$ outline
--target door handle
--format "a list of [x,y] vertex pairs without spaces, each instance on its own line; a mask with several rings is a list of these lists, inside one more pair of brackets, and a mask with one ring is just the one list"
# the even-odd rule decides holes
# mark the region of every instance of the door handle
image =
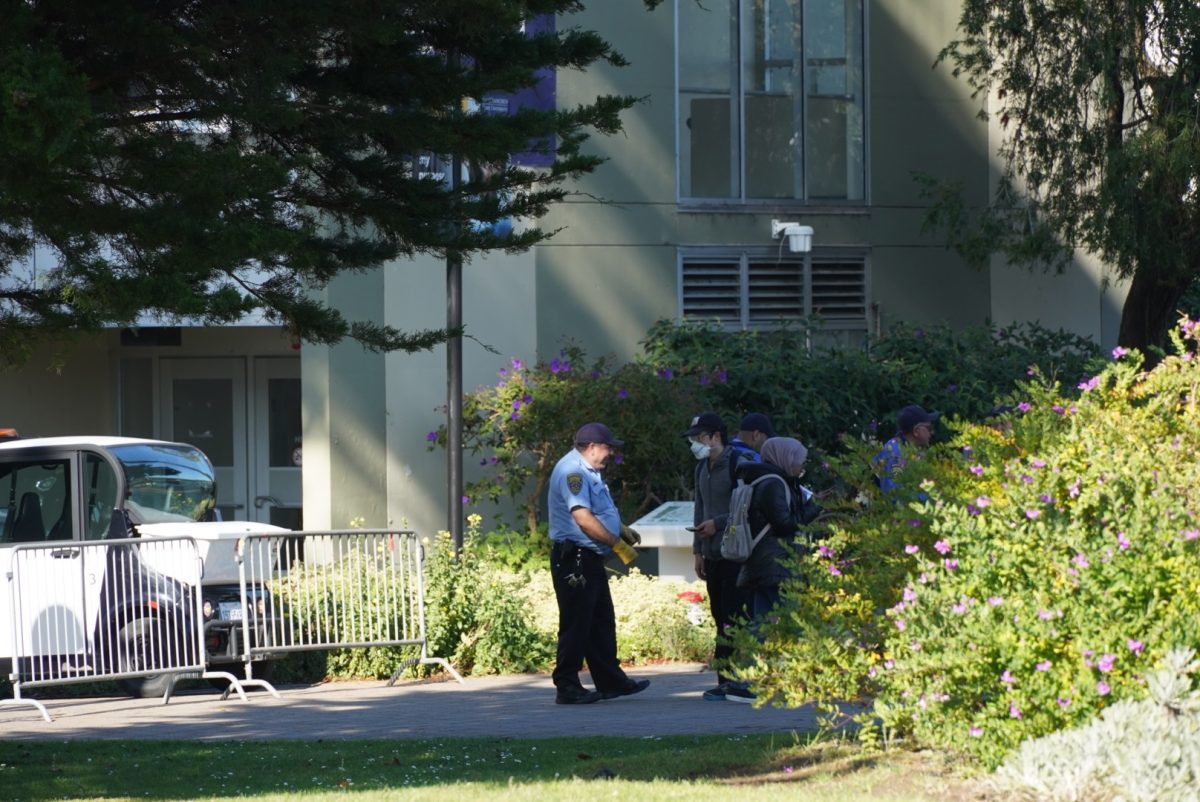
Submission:
[[80,553],[80,550],[75,548],[67,548],[63,549],[55,549],[51,551],[51,557],[55,559],[73,559],[78,557]]

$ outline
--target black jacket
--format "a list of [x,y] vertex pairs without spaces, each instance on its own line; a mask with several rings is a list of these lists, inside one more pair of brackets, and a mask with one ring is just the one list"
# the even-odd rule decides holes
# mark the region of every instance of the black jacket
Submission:
[[780,476],[787,485],[786,492],[782,481],[766,480],[755,487],[748,515],[751,531],[756,534],[767,524],[771,525],[767,535],[757,545],[739,572],[737,583],[738,587],[751,588],[777,586],[791,574],[782,562],[797,540],[796,535],[799,528],[815,519],[820,512],[820,508],[811,502],[806,503],[797,481],[782,470],[770,464],[743,463],[737,466],[737,479],[748,483],[764,475],[773,474]]

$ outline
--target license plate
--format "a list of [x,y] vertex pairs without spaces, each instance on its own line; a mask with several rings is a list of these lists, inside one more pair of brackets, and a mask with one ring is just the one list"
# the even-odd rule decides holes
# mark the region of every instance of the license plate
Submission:
[[220,619],[224,621],[239,621],[243,619],[243,613],[241,603],[219,603],[219,610]]

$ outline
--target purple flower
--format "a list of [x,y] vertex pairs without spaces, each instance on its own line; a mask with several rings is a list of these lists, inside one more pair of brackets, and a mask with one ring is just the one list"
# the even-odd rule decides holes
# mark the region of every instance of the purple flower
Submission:
[[821,544],[818,548],[818,554],[822,557],[827,558],[831,558],[835,556],[835,554],[827,545]]
[[1099,696],[1105,696],[1109,694],[1112,688],[1104,681],[1099,681],[1096,685],[1096,690]]
[[1052,411],[1060,415],[1064,414],[1065,410],[1061,405],[1052,405]]
[[550,370],[552,374],[558,374],[561,369],[561,365],[560,360],[556,358],[551,360],[550,365]]
[[1039,458],[1034,457],[1030,460],[1030,464],[1033,468],[1037,469],[1041,469],[1047,466],[1047,462]]
[[950,384],[947,388],[947,393],[955,393],[958,388],[958,384]]
[[992,596],[987,599],[988,604],[992,606],[1001,606],[1004,601],[1002,597]]
[[1044,672],[1048,671],[1051,667],[1051,661],[1047,660],[1036,664],[1036,670],[1040,672]]
[[469,496],[465,495],[463,495],[461,500],[463,505],[467,505],[471,502]]
[[1128,639],[1127,644],[1128,649],[1135,655],[1140,655],[1144,648],[1144,643],[1138,640]]
[[828,568],[829,573],[833,576],[841,576],[842,573],[837,566],[830,564]]
[[514,359],[510,362],[514,371],[519,371],[523,369],[523,362],[519,359]]
[[969,730],[969,736],[977,738],[983,736],[983,729],[977,726],[972,726]]
[[486,458],[482,458],[479,464],[482,466],[486,466],[488,463],[488,459]]
[[507,377],[508,373],[508,372],[507,368],[502,368],[498,371],[498,375],[501,377]]
[[1111,671],[1115,662],[1116,657],[1112,654],[1104,653],[1097,662],[1097,668],[1103,673],[1107,673]]
[[947,554],[951,551],[951,547],[948,541],[944,539],[935,542],[934,547],[937,552],[943,555]]
[[510,415],[510,419],[513,420],[518,420],[519,418],[519,412],[517,411],[513,411]]
[[1010,717],[1018,720],[1022,718],[1021,712],[1014,699],[1013,701],[1010,701],[1009,713]]
[[668,380],[672,379],[674,375],[672,369],[668,368],[659,368],[656,373],[659,377]]
[[1023,413],[1029,412],[1032,408],[1032,405],[1027,402],[1023,401],[1017,405],[1018,410]]
[[716,375],[718,383],[723,384],[727,382],[727,372],[723,369],[718,371]]
[[1036,371],[1035,366],[1029,366],[1026,371],[1027,375],[1031,377],[1035,375]]
[[1032,484],[1034,480],[1030,475],[1026,474],[1022,474],[1020,478],[1022,482],[1028,484]]
[[615,465],[619,465],[623,463],[623,455],[620,453],[615,453],[612,458]]
[[975,505],[968,503],[966,507],[967,512],[969,516],[976,516],[980,514],[980,509],[975,506]]
[[628,393],[625,388],[620,388],[618,391],[618,398],[623,400],[628,398]]
[[974,464],[969,468],[970,472],[977,476],[982,476],[984,472],[983,466],[978,464]]
[[521,400],[523,404],[527,405],[532,403],[532,396],[526,393]]
[[907,544],[904,549],[906,553],[911,555],[919,553],[919,546],[912,544]]
[[1078,389],[1084,392],[1088,392],[1095,389],[1099,383],[1099,377],[1097,376],[1076,385]]
[[1016,682],[1016,678],[1006,669],[1001,676],[1000,681],[1005,684],[1010,685],[1014,684]]
[[1062,708],[1066,708],[1071,704],[1071,700],[1063,697],[1058,697],[1056,703]]
[[1119,359],[1123,357],[1129,353],[1129,350],[1121,346],[1117,346],[1112,350],[1111,355],[1114,360]]
[[954,559],[945,559],[943,562],[945,569],[949,571],[953,571],[957,569],[959,565],[958,561]]
[[952,612],[958,615],[962,615],[966,613],[967,608],[965,604],[960,602],[954,604],[951,608]]
[[701,374],[698,381],[699,381],[700,386],[706,386],[711,382],[707,374]]
[[911,586],[907,586],[902,593],[904,601],[909,602],[913,602],[917,599],[917,595]]
[[1040,501],[1045,504],[1049,504],[1053,502],[1053,498],[1048,494],[1042,494],[1038,497]]
[[1077,481],[1068,488],[1068,493],[1069,497],[1074,498],[1078,497],[1080,492],[1080,483],[1081,482]]
[[1043,620],[1049,620],[1053,617],[1053,613],[1048,610],[1040,610],[1038,613],[1038,617]]
[[590,373],[591,379],[596,379],[600,378],[600,371],[593,369]]
[[1041,514],[1041,511],[1036,509],[1026,509],[1025,514],[1028,519],[1033,520],[1039,518]]
[[512,409],[515,411],[519,410],[522,404],[521,399],[514,399],[512,402]]
[[437,431],[431,431],[427,434],[426,438],[428,442],[436,442],[438,438]]
[[899,631],[904,631],[907,626],[905,619],[896,619],[894,623],[896,627]]
[[915,528],[920,527],[922,523],[920,519],[909,519],[908,524],[911,527]]
[[1086,557],[1083,553],[1077,553],[1072,559],[1073,562],[1082,569],[1090,568],[1090,564]]

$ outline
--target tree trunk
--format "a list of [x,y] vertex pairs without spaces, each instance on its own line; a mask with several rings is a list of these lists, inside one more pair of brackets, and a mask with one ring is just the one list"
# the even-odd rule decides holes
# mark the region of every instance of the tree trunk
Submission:
[[1168,343],[1167,333],[1178,317],[1178,305],[1193,277],[1180,278],[1174,283],[1149,277],[1139,270],[1134,274],[1122,312],[1118,340],[1121,347],[1136,348],[1146,355],[1150,364],[1159,361],[1149,349],[1155,347],[1166,350]]

